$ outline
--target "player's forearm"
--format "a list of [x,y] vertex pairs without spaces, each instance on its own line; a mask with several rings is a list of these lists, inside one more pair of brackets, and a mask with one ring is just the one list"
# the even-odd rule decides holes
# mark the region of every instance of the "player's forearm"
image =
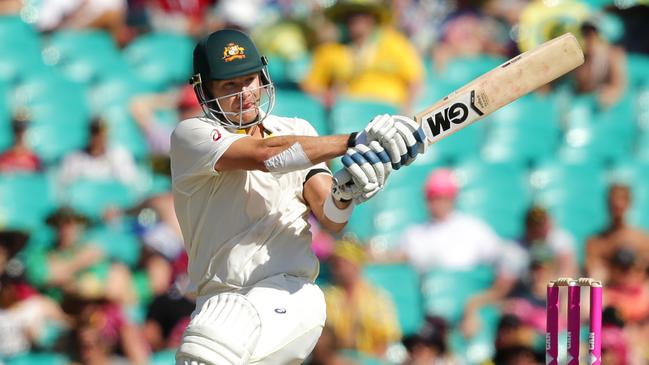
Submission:
[[298,143],[306,156],[313,164],[324,162],[342,155],[347,151],[347,141],[350,135],[335,135],[333,136],[322,136],[318,137],[306,136],[282,136],[264,139],[266,149],[268,157],[272,157]]

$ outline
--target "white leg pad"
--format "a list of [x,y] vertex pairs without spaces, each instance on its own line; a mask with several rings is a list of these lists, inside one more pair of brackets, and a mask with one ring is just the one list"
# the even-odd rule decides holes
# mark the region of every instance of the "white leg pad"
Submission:
[[184,333],[182,343],[176,355],[176,363],[182,365],[196,363],[202,365],[244,365],[248,363],[251,355],[257,344],[261,330],[261,322],[258,312],[245,296],[234,293],[221,293],[207,300],[193,318]]

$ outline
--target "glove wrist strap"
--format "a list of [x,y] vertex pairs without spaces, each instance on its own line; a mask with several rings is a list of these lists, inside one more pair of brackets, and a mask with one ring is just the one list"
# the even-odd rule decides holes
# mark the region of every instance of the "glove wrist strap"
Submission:
[[348,222],[352,212],[355,205],[353,202],[347,207],[343,209],[338,208],[335,204],[332,195],[329,195],[325,200],[323,208],[324,215],[331,221],[335,223],[344,223]]

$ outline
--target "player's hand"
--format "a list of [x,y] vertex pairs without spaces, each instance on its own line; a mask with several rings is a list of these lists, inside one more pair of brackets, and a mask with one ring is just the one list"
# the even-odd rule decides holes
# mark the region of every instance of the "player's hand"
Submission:
[[386,180],[392,170],[392,168],[389,156],[377,141],[371,141],[369,146],[360,144],[348,149],[347,153],[342,157],[342,161],[345,168],[334,175],[334,185],[332,193],[335,199],[343,201],[353,200],[357,204],[361,203],[369,199],[376,194],[379,190],[383,188]]
[[422,153],[425,148],[423,132],[415,122],[409,118],[401,116],[393,116],[386,114],[375,116],[364,130],[357,134],[356,139],[356,144],[367,144],[371,141],[377,141],[385,149],[389,156],[394,170],[398,169],[403,165],[410,164],[416,157],[417,153]]
[[405,165],[411,164],[416,158],[418,154],[422,154],[426,152],[425,134],[422,129],[413,119],[399,115],[393,115],[392,118],[399,133],[405,141],[407,147],[408,157],[404,164]]

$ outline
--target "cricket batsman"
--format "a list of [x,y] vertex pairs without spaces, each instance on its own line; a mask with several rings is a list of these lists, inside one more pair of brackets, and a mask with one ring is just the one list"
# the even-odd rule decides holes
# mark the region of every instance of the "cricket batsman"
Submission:
[[[320,136],[306,120],[271,115],[276,93],[265,62],[248,36],[236,30],[220,30],[198,41],[193,54],[194,76],[190,79],[205,115],[181,121],[171,136],[171,164],[174,201],[189,258],[190,293],[196,297],[196,306],[176,356],[176,365],[300,364],[315,346],[325,322],[325,303],[322,292],[314,283],[319,270],[318,261],[310,249],[311,236],[307,219],[311,212],[327,230],[338,232],[343,229],[354,206],[374,196],[383,186],[391,171],[411,162],[423,151],[423,140],[414,121],[400,116],[380,115],[373,119],[364,130],[348,135]],[[346,172],[340,181],[334,180],[325,162],[341,155]]]

